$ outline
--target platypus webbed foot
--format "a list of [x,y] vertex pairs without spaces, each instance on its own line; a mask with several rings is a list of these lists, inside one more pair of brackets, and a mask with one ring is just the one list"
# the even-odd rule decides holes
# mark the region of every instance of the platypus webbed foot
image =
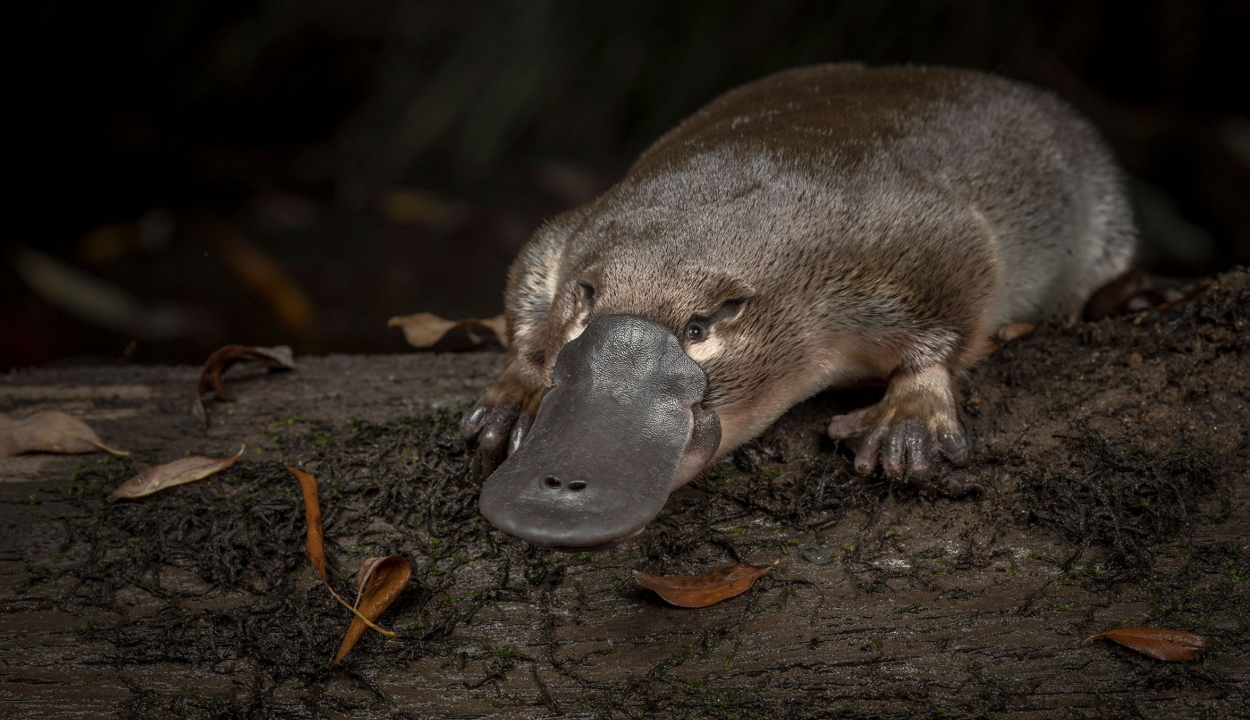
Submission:
[[968,458],[968,444],[957,414],[949,373],[941,365],[918,372],[903,373],[891,379],[885,397],[875,405],[832,418],[828,428],[829,437],[836,439],[860,438],[855,457],[855,469],[862,474],[871,474],[879,464],[889,478],[926,479],[932,475],[935,465],[944,457],[956,466],[966,465]]
[[542,388],[506,372],[498,381],[490,387],[479,402],[462,417],[461,424],[462,433],[474,450],[470,474],[485,478],[507,457],[519,447],[531,425],[541,398]]

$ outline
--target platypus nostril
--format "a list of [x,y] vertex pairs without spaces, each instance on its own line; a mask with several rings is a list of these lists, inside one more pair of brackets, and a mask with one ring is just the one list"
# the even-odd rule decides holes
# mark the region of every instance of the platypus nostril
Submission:
[[576,480],[569,483],[568,489],[572,491],[579,491],[583,490],[586,486],[586,482],[581,480]]
[[553,476],[547,476],[544,480],[545,486],[552,488],[561,488],[561,481],[557,478]]

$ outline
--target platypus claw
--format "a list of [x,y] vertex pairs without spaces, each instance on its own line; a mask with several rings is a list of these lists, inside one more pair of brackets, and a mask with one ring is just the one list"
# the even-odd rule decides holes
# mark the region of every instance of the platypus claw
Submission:
[[477,405],[462,416],[460,424],[461,431],[466,440],[470,442],[477,436],[486,420],[489,408],[484,405]]
[[519,448],[525,437],[533,421],[534,416],[523,412],[519,414],[510,434],[507,450],[507,455],[510,456]]
[[960,468],[968,463],[968,444],[960,427],[931,430],[920,420],[908,418],[888,423],[874,424],[870,416],[873,408],[866,408],[848,414],[834,417],[829,424],[828,433],[834,439],[861,438],[856,451],[854,463],[856,471],[865,475],[873,473],[879,463],[887,477],[893,479],[926,480],[933,475],[935,464],[943,457]]
[[520,412],[520,403],[510,402],[493,407],[480,404],[466,413],[461,422],[461,430],[469,444],[476,446],[471,473],[483,478],[491,474],[507,455],[511,455],[520,444],[532,421],[531,415]]

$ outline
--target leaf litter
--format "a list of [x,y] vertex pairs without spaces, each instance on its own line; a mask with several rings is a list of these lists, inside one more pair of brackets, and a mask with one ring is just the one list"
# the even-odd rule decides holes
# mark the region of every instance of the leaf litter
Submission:
[[1087,645],[1097,638],[1104,638],[1148,656],[1165,662],[1190,662],[1198,660],[1201,654],[1212,646],[1212,641],[1197,634],[1162,628],[1124,627],[1101,632],[1086,638],[1083,644]]
[[702,608],[741,594],[751,587],[757,579],[779,564],[781,560],[776,560],[772,564],[760,566],[743,563],[697,576],[683,577],[670,577],[658,576],[635,570],[634,574],[637,581],[642,587],[652,590],[664,600],[673,605],[686,608]]
[[65,454],[76,454],[94,452],[102,450],[117,456],[126,456],[130,453],[105,445],[95,431],[83,421],[59,410],[44,410],[21,419],[12,419],[0,413],[0,457],[8,457],[30,452],[43,452]]
[[[331,664],[336,667],[342,659],[354,646],[367,626],[377,628],[372,623],[384,610],[392,604],[409,581],[411,569],[407,560],[398,554],[384,557],[373,557],[363,560],[358,575],[358,590],[354,608],[356,613]],[[390,633],[388,637],[394,637],[394,633]]]
[[247,361],[257,361],[271,370],[292,370],[296,368],[290,346],[257,347],[233,344],[224,346],[213,352],[204,363],[197,381],[195,397],[191,407],[191,413],[200,423],[204,429],[208,429],[208,420],[202,397],[211,389],[221,401],[229,401],[234,400],[222,384],[221,376],[236,363]]
[[355,602],[349,605],[329,584],[325,567],[324,536],[316,478],[309,473],[289,465],[287,469],[298,479],[305,506],[306,524],[306,552],[324,586],[339,603],[352,610],[354,617],[330,665],[335,667],[353,647],[368,627],[392,639],[397,633],[378,626],[374,622],[398,597],[409,581],[412,569],[406,559],[398,555],[365,558],[362,562],[358,575],[358,588]]
[[319,333],[317,314],[311,298],[279,261],[261,249],[230,224],[215,216],[202,217],[200,230],[208,241],[213,244],[234,275],[257,296],[261,299],[272,316],[288,331],[303,339],[314,339]]
[[324,582],[328,582],[325,561],[323,537],[323,529],[317,484],[314,476],[302,470],[288,465],[287,469],[298,479],[305,507],[306,525],[306,552],[320,579]]
[[202,480],[234,465],[246,448],[245,443],[234,456],[223,458],[214,458],[203,456],[192,456],[148,468],[118,487],[106,499],[107,503],[121,499],[132,499],[146,496],[176,486]]
[[503,347],[507,348],[506,321],[504,315],[484,319],[472,318],[457,320],[449,320],[427,312],[423,312],[404,316],[395,316],[388,319],[387,327],[400,327],[408,344],[418,348],[426,348],[435,345],[450,331],[461,328],[467,329],[474,344],[480,344],[484,341],[471,331],[481,328],[489,330]]

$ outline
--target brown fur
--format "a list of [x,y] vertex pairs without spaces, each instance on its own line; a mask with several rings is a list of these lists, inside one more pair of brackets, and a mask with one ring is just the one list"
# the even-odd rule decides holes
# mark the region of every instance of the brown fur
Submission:
[[[559,216],[537,231],[511,268],[505,300],[511,342],[507,370],[481,401],[487,409],[515,404],[532,415],[559,349],[597,315],[626,312],[655,320],[684,339],[689,322],[700,322],[708,332],[686,349],[710,377],[705,404],[722,417],[722,453],[758,433],[789,407],[825,387],[874,378],[891,383],[882,404],[833,420],[830,435],[865,438],[856,464],[882,463],[890,474],[926,474],[938,452],[958,462],[966,453],[950,380],[976,357],[1000,324],[1076,311],[1087,295],[1127,267],[1135,238],[1116,170],[1093,130],[1060,101],[1039,91],[984,74],[936,68],[883,68],[837,65],[796,69],[737,89],[692,116],[649,148],[619,183],[592,202]],[[479,440],[485,453],[499,452],[497,438]]]

